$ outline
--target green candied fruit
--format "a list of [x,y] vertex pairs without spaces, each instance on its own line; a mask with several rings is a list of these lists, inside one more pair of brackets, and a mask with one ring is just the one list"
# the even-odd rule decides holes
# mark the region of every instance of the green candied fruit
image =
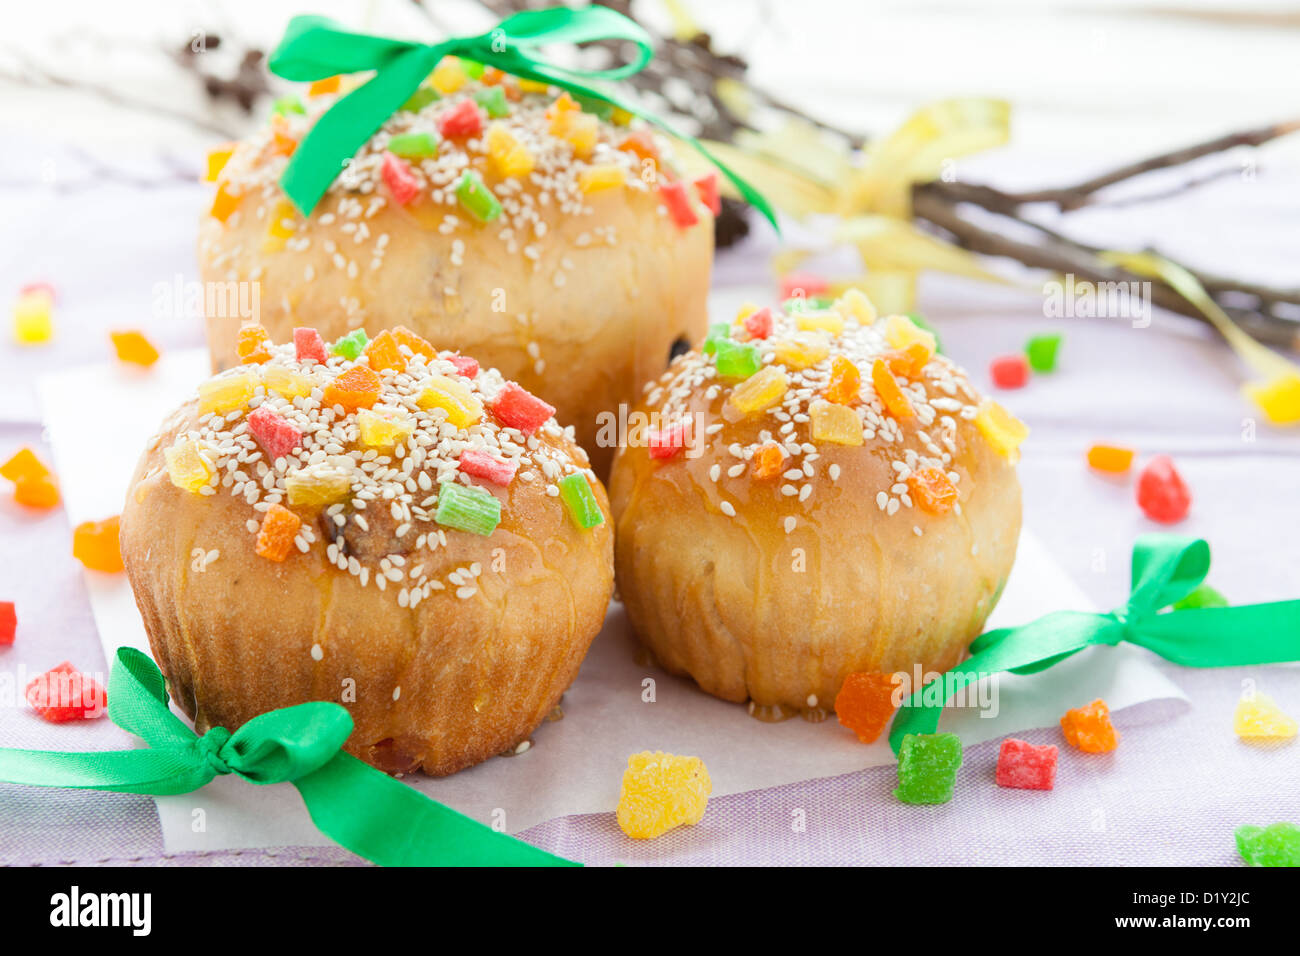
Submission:
[[731,334],[731,324],[724,322],[710,323],[702,348],[703,354],[708,355],[714,354],[720,341],[730,340]]
[[483,63],[463,57],[458,57],[460,64],[466,75],[469,79],[477,80],[481,78],[485,71],[485,66]]
[[557,482],[561,497],[574,524],[580,529],[586,530],[604,523],[604,516],[588,481],[583,473],[575,473],[564,477]]
[[504,88],[500,86],[490,86],[474,92],[473,98],[487,113],[490,118],[501,118],[509,115],[510,111]]
[[1025,351],[1030,366],[1036,373],[1049,373],[1055,370],[1057,362],[1057,356],[1063,338],[1058,332],[1031,337],[1026,344]]
[[1237,828],[1234,835],[1239,854],[1248,865],[1264,867],[1300,867],[1300,826],[1289,822],[1278,822],[1266,827],[1246,825]]
[[438,152],[438,141],[435,135],[429,132],[413,132],[392,136],[388,142],[388,151],[399,157],[407,159],[416,158],[426,158],[436,156]]
[[762,366],[761,356],[757,348],[751,344],[734,342],[729,340],[719,340],[716,344],[716,360],[717,372],[720,377],[735,379],[747,379],[756,373]]
[[297,96],[291,95],[286,95],[275,100],[272,106],[272,115],[305,114],[305,109],[301,101]]
[[490,222],[499,217],[502,211],[502,206],[490,189],[484,184],[480,175],[475,171],[467,170],[456,187],[456,195],[462,207],[480,222]]
[[786,300],[781,305],[782,311],[790,315],[796,315],[810,312],[829,311],[833,306],[835,301],[832,297],[824,296],[797,296]]
[[1178,610],[1202,608],[1223,607],[1229,606],[1227,599],[1216,589],[1203,583],[1195,589],[1184,598],[1172,605],[1174,610]]
[[434,515],[435,521],[443,526],[483,536],[489,536],[500,522],[501,512],[500,502],[493,494],[479,487],[469,487],[446,481],[440,486],[436,511]]
[[331,345],[330,350],[333,354],[341,356],[351,361],[356,361],[362,353],[368,342],[368,337],[363,329],[358,329],[341,337]]
[[962,746],[958,735],[947,733],[943,734],[907,734],[904,738],[898,754],[898,786],[893,793],[901,802],[913,804],[941,804],[952,800],[956,773],[962,762]]
[[400,108],[402,111],[415,113],[432,103],[440,100],[440,94],[431,86],[426,85],[418,87]]

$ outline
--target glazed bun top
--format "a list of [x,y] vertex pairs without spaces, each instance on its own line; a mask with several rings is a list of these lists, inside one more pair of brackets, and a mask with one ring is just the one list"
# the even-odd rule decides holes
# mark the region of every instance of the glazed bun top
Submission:
[[705,489],[701,500],[730,518],[743,513],[751,533],[778,540],[817,513],[823,521],[858,513],[856,508],[836,511],[835,502],[870,502],[884,519],[897,519],[901,531],[921,535],[934,517],[961,513],[972,481],[1014,482],[1014,464],[1026,429],[999,405],[978,395],[962,370],[936,351],[935,336],[904,315],[879,318],[866,295],[852,288],[837,300],[790,300],[783,309],[743,307],[734,322],[714,323],[702,348],[680,356],[658,380],[646,386],[644,419],[630,422],[626,447],[621,449],[612,484],[616,511],[640,483],[655,478]]
[[[305,221],[280,188],[279,181],[295,150],[320,117],[355,85],[347,78],[313,85],[309,95],[278,100],[270,123],[244,141],[212,154],[208,178],[219,186],[209,216],[234,228],[250,216],[267,224],[263,252],[309,249],[317,225],[336,265],[352,274],[381,267],[387,242],[385,211],[397,207],[444,236],[492,244],[488,250],[536,266],[561,217],[591,220],[591,230],[578,232],[578,244],[615,243],[618,237],[593,205],[594,195],[622,191],[650,214],[667,217],[683,228],[707,219],[706,210],[717,206],[716,176],[683,183],[666,141],[626,113],[602,103],[581,101],[557,89],[448,56],[410,99],[358,150]],[[222,268],[224,258],[236,259],[241,250],[213,247],[215,267]]]
[[485,552],[502,539],[529,541],[538,527],[557,527],[556,512],[578,535],[603,523],[603,492],[570,430],[557,424],[552,407],[468,357],[435,350],[428,342],[400,327],[369,340],[359,331],[328,350],[315,329],[297,328],[293,344],[273,345],[260,325],[240,330],[239,347],[244,363],[209,379],[163,426],[146,456],[195,507],[212,496],[243,499],[244,507],[230,512],[249,537],[249,555],[288,566],[312,553],[411,608],[435,590],[457,591],[465,581],[438,579],[435,569],[458,551]]

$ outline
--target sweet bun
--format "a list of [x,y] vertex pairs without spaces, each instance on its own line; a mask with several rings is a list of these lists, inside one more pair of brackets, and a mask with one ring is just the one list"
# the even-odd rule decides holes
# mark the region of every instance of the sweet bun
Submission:
[[616,456],[609,490],[616,520],[616,568],[619,591],[637,636],[669,671],[691,676],[705,691],[730,701],[750,701],[755,714],[771,718],[831,708],[845,676],[858,671],[944,671],[957,663],[995,605],[1014,559],[1022,505],[1013,461],[1023,428],[995,404],[982,401],[958,367],[934,351],[934,337],[901,315],[878,321],[867,297],[853,289],[841,299],[793,311],[743,309],[736,322],[713,326],[703,349],[681,356],[647,391],[631,420],[641,425]]
[[[435,76],[444,92],[431,85],[376,131],[306,219],[290,205],[278,182],[298,142],[338,97],[332,93],[311,96],[238,145],[216,175],[217,195],[199,230],[200,275],[206,283],[256,282],[260,322],[280,341],[297,325],[313,324],[329,340],[363,326],[373,331],[404,325],[440,346],[470,354],[553,403],[604,476],[615,447],[598,445],[599,414],[633,401],[640,385],[665,369],[675,342],[690,343],[703,336],[712,257],[715,180],[681,181],[666,140],[620,124],[624,114],[597,117],[558,90],[541,88],[489,69],[477,80],[467,78],[450,58]],[[207,315],[208,341],[216,370],[234,365],[239,316]],[[501,207],[486,223],[458,198],[457,188],[468,170],[477,174]],[[437,155],[417,157],[433,143]]]
[[602,622],[612,589],[612,535],[606,495],[568,429],[559,427],[547,406],[465,357],[438,351],[406,332],[394,354],[373,346],[355,362],[336,356],[322,362],[296,356],[322,353],[319,337],[302,328],[296,346],[272,346],[255,327],[240,342],[248,362],[211,379],[165,422],[139,461],[121,520],[122,554],[153,651],[175,699],[201,732],[218,725],[233,729],[266,710],[319,699],[343,703],[355,722],[346,749],[384,771],[448,774],[518,746],[556,706]]

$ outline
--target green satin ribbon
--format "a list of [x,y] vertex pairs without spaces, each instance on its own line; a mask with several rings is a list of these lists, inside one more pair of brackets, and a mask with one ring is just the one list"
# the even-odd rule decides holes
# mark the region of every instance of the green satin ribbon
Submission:
[[114,723],[145,741],[149,749],[75,753],[0,749],[0,781],[19,784],[162,795],[182,794],[199,789],[218,775],[232,773],[253,784],[292,783],[300,793],[315,825],[330,839],[370,861],[386,866],[578,866],[469,819],[341,750],[354,725],[344,706],[328,702],[313,702],[271,711],[249,721],[233,733],[219,726],[200,736],[169,710],[163,675],[145,653],[120,647],[110,675],[107,713]]
[[[1023,626],[989,631],[971,643],[971,657],[926,687],[943,680],[952,693],[993,673],[1031,674],[1045,669],[1088,647],[1128,642],[1143,647],[1176,664],[1197,667],[1236,666],[1300,661],[1300,600],[1240,606],[1164,610],[1187,596],[1204,581],[1210,566],[1210,549],[1207,541],[1174,535],[1152,534],[1139,537],[1132,554],[1131,594],[1125,606],[1109,613],[1057,611]],[[940,703],[922,687],[902,703],[890,732],[890,745],[896,754],[905,735],[935,733],[947,696]]]
[[[592,81],[618,80],[642,70],[653,56],[651,38],[638,24],[613,10],[598,5],[577,9],[558,7],[516,13],[486,33],[428,44],[350,32],[324,16],[295,16],[267,64],[272,72],[290,81],[309,82],[336,75],[376,70],[374,77],[339,100],[319,120],[300,143],[282,177],[281,187],[300,212],[307,216],[357,151],[406,101],[444,56],[453,55],[490,65],[521,78],[546,83],[630,112],[690,145],[715,165],[735,186],[741,196],[776,226],[775,214],[762,195],[711,154],[699,141],[676,131],[658,117],[591,85]],[[538,50],[545,45],[609,41],[623,41],[635,47],[637,57],[632,62],[606,70],[569,69],[542,59]]]

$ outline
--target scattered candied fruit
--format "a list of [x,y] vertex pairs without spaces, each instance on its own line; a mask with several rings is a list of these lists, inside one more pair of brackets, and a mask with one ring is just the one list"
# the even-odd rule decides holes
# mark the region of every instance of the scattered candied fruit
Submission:
[[779,294],[782,301],[798,298],[808,298],[823,295],[829,291],[829,282],[824,277],[810,273],[796,272],[790,272],[781,277],[779,285]]
[[976,427],[998,454],[1014,464],[1019,459],[1019,447],[1029,433],[1029,428],[998,403],[990,399],[985,399],[978,407],[975,421]]
[[260,325],[249,325],[240,328],[237,333],[236,344],[236,351],[241,364],[261,364],[269,361],[272,357],[269,350],[270,338],[266,329]]
[[277,562],[283,562],[294,548],[295,539],[301,525],[301,519],[293,512],[277,503],[271,505],[264,515],[256,542],[256,555]]
[[809,405],[810,431],[813,441],[854,446],[864,445],[863,425],[858,412],[852,407],[822,400],[815,400]]
[[709,171],[709,173],[693,181],[698,197],[703,205],[708,208],[711,214],[716,217],[721,214],[721,198],[717,173]]
[[312,361],[320,363],[326,362],[328,358],[324,341],[318,330],[311,327],[298,327],[293,330],[293,337],[297,360],[301,362]]
[[884,359],[878,357],[873,363],[871,375],[873,386],[888,413],[897,418],[909,418],[915,415],[915,411],[909,398],[903,391]]
[[578,184],[581,191],[586,195],[622,187],[625,181],[625,173],[623,167],[616,164],[598,164],[582,169],[578,175]]
[[210,215],[219,221],[226,222],[239,206],[242,197],[230,191],[226,184],[220,184],[216,190],[210,210]]
[[792,369],[804,369],[824,360],[829,354],[829,344],[825,336],[819,333],[797,333],[791,337],[777,341],[774,345],[776,360]]
[[48,509],[56,507],[61,499],[57,482],[49,475],[40,477],[22,478],[15,482],[13,495],[16,503],[33,508]]
[[522,179],[530,174],[535,166],[535,159],[531,153],[503,124],[495,123],[489,127],[486,143],[490,165],[495,173],[502,178],[511,177]]
[[174,486],[190,493],[197,494],[201,488],[207,486],[214,473],[212,466],[204,457],[196,441],[186,438],[180,438],[172,445],[164,449],[164,456],[169,479]]
[[797,314],[796,319],[796,327],[801,331],[818,331],[825,332],[833,336],[841,334],[845,326],[844,318],[839,313],[828,311],[804,311]]
[[14,645],[17,625],[16,609],[13,601],[0,601],[0,646]]
[[648,454],[651,459],[668,459],[673,457],[685,447],[685,429],[681,423],[675,423],[663,429],[649,428],[646,434],[646,438]]
[[437,122],[439,135],[445,139],[469,138],[479,135],[483,129],[483,112],[472,99],[465,99],[439,117]]
[[461,452],[458,461],[459,469],[462,473],[488,481],[501,486],[508,486],[513,479],[518,467],[518,461],[514,459],[507,459],[483,449],[468,448]]
[[856,403],[859,399],[861,383],[860,369],[849,359],[843,355],[835,357],[832,361],[830,380],[825,392],[825,399],[838,404],[849,405]]
[[379,412],[368,409],[363,409],[357,412],[357,421],[360,439],[363,444],[371,447],[390,448],[405,441],[414,433],[415,423],[410,417],[399,413]]
[[699,222],[699,218],[693,207],[683,184],[679,181],[661,183],[658,187],[658,194],[674,223],[680,228],[689,228]]
[[1033,371],[1039,373],[1049,373],[1055,370],[1060,346],[1062,342],[1062,335],[1058,333],[1048,333],[1031,337],[1027,342],[1025,348],[1025,354],[1029,364]]
[[291,399],[305,396],[311,393],[313,386],[311,378],[294,370],[275,365],[269,365],[264,368],[262,376],[263,385],[269,390],[276,392],[283,397]]
[[789,387],[789,379],[785,372],[779,368],[770,365],[762,368],[734,388],[727,401],[727,406],[729,410],[740,416],[752,415],[765,410],[782,401]]
[[1264,827],[1245,825],[1236,828],[1234,836],[1239,853],[1248,866],[1273,867],[1300,867],[1300,826],[1290,822],[1283,821]]
[[102,521],[89,521],[81,523],[74,529],[73,540],[73,555],[88,569],[110,573],[115,573],[123,570],[119,539],[120,516],[113,516]]
[[434,374],[426,381],[424,390],[416,400],[419,407],[427,410],[437,408],[443,409],[447,414],[447,421],[453,426],[459,429],[467,428],[480,420],[483,412],[482,404],[469,388],[460,382],[445,376]]
[[242,372],[237,374],[220,376],[201,383],[198,388],[200,413],[211,413],[223,415],[246,406],[253,397],[255,389],[255,380],[251,374]]
[[933,465],[917,469],[910,474],[907,481],[913,500],[923,510],[932,514],[940,515],[948,513],[957,502],[958,496],[957,488],[944,470]]
[[1128,472],[1132,465],[1135,455],[1135,450],[1116,446],[1099,444],[1089,447],[1087,454],[1087,459],[1089,466],[1096,470],[1108,473],[1119,474]]
[[834,709],[840,724],[854,732],[861,742],[869,744],[877,740],[891,719],[897,707],[895,696],[900,684],[899,676],[895,673],[873,672],[856,672],[847,675],[835,700]]
[[1300,422],[1300,374],[1288,370],[1260,383],[1248,383],[1242,387],[1244,394],[1262,410],[1269,421],[1276,425],[1288,425]]
[[1233,726],[1234,731],[1238,737],[1256,739],[1260,738],[1287,739],[1297,736],[1297,721],[1285,713],[1270,696],[1260,693],[1243,696],[1237,705],[1234,713]]
[[901,350],[892,350],[881,355],[889,369],[895,376],[910,379],[919,379],[925,366],[933,357],[933,351],[927,348],[923,343],[913,342]]
[[45,720],[56,723],[99,718],[106,712],[107,698],[104,688],[91,677],[76,670],[69,662],[65,661],[48,671],[35,677],[25,688],[25,700]]
[[912,804],[941,804],[952,800],[956,774],[962,763],[962,746],[957,734],[945,733],[941,734],[906,734],[898,753],[898,786],[893,793],[900,802]]
[[146,367],[153,365],[160,356],[160,352],[144,334],[138,330],[110,331],[110,337],[118,358],[122,361]]
[[408,163],[390,152],[385,151],[381,167],[381,175],[393,198],[399,205],[406,206],[419,196],[421,189],[420,181]]
[[749,339],[767,339],[771,334],[774,327],[774,318],[770,308],[765,307],[748,312],[740,321]]
[[1050,790],[1054,788],[1058,758],[1058,748],[1054,745],[1036,745],[1014,738],[1007,738],[1001,743],[995,774],[995,781],[999,787],[1019,789]]
[[1030,369],[1028,361],[1025,355],[1018,353],[995,357],[990,364],[990,378],[996,387],[1004,389],[1014,389],[1024,387],[1029,381]]
[[1113,751],[1117,747],[1119,736],[1111,721],[1109,711],[1103,700],[1098,699],[1083,707],[1069,710],[1060,720],[1066,740],[1073,747],[1084,752],[1097,753]]
[[261,405],[247,416],[248,429],[266,454],[272,464],[279,458],[286,458],[301,446],[302,434],[299,429],[268,405]]
[[932,356],[936,350],[936,339],[933,333],[919,327],[908,315],[894,314],[887,317],[884,324],[884,333],[887,344],[893,349],[902,350],[913,344],[923,345]]
[[370,367],[373,371],[394,370],[400,372],[405,369],[406,361],[400,350],[398,340],[392,332],[385,330],[377,335],[367,344],[363,352],[367,359]]
[[51,340],[54,334],[53,319],[54,299],[45,286],[37,286],[20,293],[13,312],[13,327],[14,339],[18,344],[27,345],[42,344]]
[[33,478],[48,477],[51,473],[49,469],[36,455],[30,448],[22,448],[10,458],[0,466],[0,476],[15,483],[26,478]]
[[696,824],[703,818],[712,787],[707,768],[699,757],[677,756],[670,753],[645,751],[628,757],[628,766],[623,775],[617,811],[617,821],[623,832],[633,839],[653,839],[679,826]]
[[333,460],[327,459],[290,472],[285,477],[285,485],[288,502],[292,506],[313,507],[327,506],[340,502],[350,495],[353,476],[352,459],[341,458]]
[[492,412],[505,426],[517,429],[526,435],[530,435],[553,417],[556,409],[541,399],[533,395],[514,382],[507,382],[491,405]]
[[205,181],[211,183],[216,182],[235,151],[236,146],[235,142],[227,142],[215,148],[208,153],[206,159],[206,167]]
[[785,454],[781,446],[776,441],[767,441],[755,452],[753,471],[755,478],[760,479],[772,478],[780,474],[783,468]]
[[341,76],[336,74],[336,75],[313,81],[309,86],[308,91],[308,96],[315,96],[340,92]]
[[1139,506],[1148,517],[1155,521],[1163,523],[1175,523],[1185,518],[1190,508],[1191,500],[1190,490],[1175,467],[1171,458],[1166,455],[1157,455],[1143,468],[1138,477],[1136,493]]
[[359,408],[371,408],[379,397],[382,382],[378,374],[366,366],[356,365],[346,371],[325,386],[322,401],[325,406],[342,406],[347,413],[355,413]]
[[876,321],[878,313],[874,305],[866,294],[855,286],[846,290],[833,304],[834,309],[847,317],[854,318],[860,325],[871,325]]
[[435,357],[436,351],[428,341],[405,326],[397,326],[392,329],[392,334],[399,346],[409,349],[413,355],[419,355],[430,361]]

